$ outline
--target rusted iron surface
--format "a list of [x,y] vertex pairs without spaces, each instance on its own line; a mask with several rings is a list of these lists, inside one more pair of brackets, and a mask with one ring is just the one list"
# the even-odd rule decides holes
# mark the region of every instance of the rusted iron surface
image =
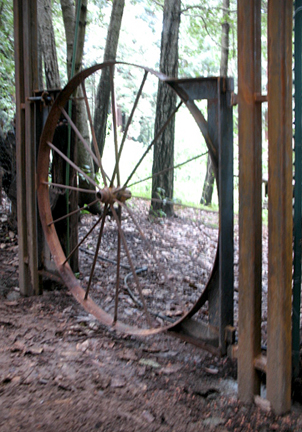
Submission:
[[285,0],[275,1],[269,0],[268,5],[268,125],[269,149],[269,178],[268,182],[269,230],[268,287],[268,348],[267,371],[267,397],[276,413],[281,415],[291,409],[291,321],[292,259],[292,40],[293,2]]
[[262,179],[261,168],[261,105],[256,102],[256,95],[261,94],[261,31],[260,0],[238,0],[238,89],[239,111],[239,341],[238,364],[238,376],[239,396],[241,400],[247,403],[252,403],[255,394],[260,394],[260,380],[254,366],[254,359],[261,353],[261,300],[262,244],[261,183]]
[[[292,271],[292,87],[292,3],[285,0],[278,2],[268,1],[268,95],[261,95],[261,63],[260,0],[238,0],[238,49],[239,89],[238,93],[239,107],[239,197],[240,201],[239,226],[239,337],[238,372],[239,398],[245,402],[251,403],[260,389],[258,371],[267,372],[267,397],[274,411],[281,415],[290,409],[291,379],[291,295]],[[261,136],[261,103],[268,100],[269,174],[269,218],[268,337],[267,358],[261,355],[260,337],[261,323]]]
[[[187,313],[175,322],[159,328],[140,329],[132,326],[128,326],[117,320],[94,303],[81,287],[66,261],[65,255],[60,245],[52,219],[48,195],[48,176],[49,154],[54,131],[62,110],[75,88],[82,83],[84,79],[92,73],[105,67],[112,68],[115,63],[109,62],[101,65],[96,65],[80,73],[71,80],[53,104],[52,110],[42,133],[38,158],[37,190],[40,213],[44,232],[55,262],[64,281],[76,298],[88,312],[93,314],[103,323],[120,331],[132,334],[149,335],[172,329],[176,330],[181,323],[189,323],[186,327],[186,334],[182,331],[182,338],[188,338],[203,346],[210,345],[217,355],[222,353],[221,345],[224,340],[224,325],[232,325],[233,315],[233,240],[232,236],[233,230],[232,205],[233,201],[232,188],[232,152],[221,156],[222,137],[228,137],[228,146],[232,149],[232,125],[230,100],[231,90],[227,91],[225,80],[218,78],[200,80],[207,89],[203,94],[205,98],[208,90],[208,97],[213,97],[213,85],[215,84],[215,91],[216,115],[210,128],[220,130],[214,144],[209,136],[214,158],[215,173],[219,176],[218,162],[219,156],[225,158],[225,171],[221,175],[223,186],[228,188],[222,193],[228,193],[228,199],[231,204],[231,215],[229,215],[228,224],[223,229],[230,237],[229,253],[222,265],[229,270],[229,276],[228,291],[224,288],[227,284],[219,283],[219,261],[221,257],[217,253],[210,279],[200,298]],[[209,298],[207,293],[216,287],[220,288],[216,292],[220,299],[217,304],[218,312],[223,316],[223,320],[217,323],[222,327],[212,344],[202,328],[198,329],[198,336],[188,334],[187,326],[191,327],[191,318]],[[187,79],[184,83],[171,79],[149,69],[138,66],[148,72],[171,85],[187,105],[198,124],[202,124],[201,130],[208,127],[201,113],[194,104],[192,90],[189,96],[187,92],[190,87]],[[122,188],[107,188],[101,189],[97,186],[100,200],[112,206],[112,202],[125,201],[131,197],[127,190]],[[224,122],[219,123],[221,115],[225,115],[227,110]],[[227,180],[227,176],[231,176],[231,184]],[[228,147],[225,141],[224,153]],[[232,311],[228,310],[231,303]],[[227,296],[232,297],[226,301]],[[195,81],[191,82],[196,85]]]

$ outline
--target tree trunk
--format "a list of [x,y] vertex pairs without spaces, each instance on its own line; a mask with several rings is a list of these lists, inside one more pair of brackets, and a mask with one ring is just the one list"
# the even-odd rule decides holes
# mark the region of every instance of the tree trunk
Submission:
[[38,31],[38,88],[40,89],[44,89],[45,87],[43,73],[43,63],[42,44],[40,31]]
[[[96,103],[94,118],[94,125],[96,137],[101,157],[103,154],[106,136],[107,120],[110,98],[110,82],[109,67],[102,70],[100,81],[98,85]],[[110,23],[108,29],[107,37],[103,61],[105,62],[110,60],[114,61],[116,58],[119,36],[124,8],[125,0],[114,0],[111,14]]]
[[[230,0],[223,0],[223,20],[222,27],[221,48],[220,71],[220,76],[227,76],[228,72],[228,64],[229,42],[229,30],[228,15]],[[207,169],[203,187],[202,197],[201,198],[200,203],[207,206],[211,204],[212,200],[213,191],[214,183],[215,178],[214,173],[212,161],[210,156],[208,153],[207,162]]]
[[[71,73],[74,72],[74,74],[78,73],[81,69],[85,37],[87,9],[87,0],[81,0],[81,6],[77,42],[75,64],[75,68],[72,72],[72,61],[73,57],[76,19],[77,11],[73,0],[61,0],[61,6],[66,36],[67,56],[67,68],[68,78],[71,79]],[[81,89],[78,89],[76,109],[76,121],[77,127],[85,141],[89,143],[90,139],[87,121],[87,114],[84,100],[81,97]],[[83,169],[83,171],[93,178],[95,177],[95,173],[93,161],[80,140],[77,140],[77,158],[79,167]],[[94,200],[94,196],[90,193],[86,194],[81,192],[78,197],[78,202],[81,207],[89,203]],[[85,189],[94,190],[94,187],[83,178],[80,175],[78,179],[80,189]],[[99,202],[88,209],[94,213],[100,213],[101,207]]]
[[208,153],[207,160],[207,165],[206,174],[204,182],[202,196],[200,202],[202,204],[206,206],[212,205],[211,204],[215,177],[214,174],[213,166],[211,157]]
[[[11,213],[9,217],[9,223],[12,229],[17,230],[17,198],[16,175],[16,141],[14,129],[7,132],[5,137],[1,128],[0,129],[0,175],[2,182],[2,186],[4,190],[11,202]],[[1,187],[0,189],[0,195],[1,193]]]
[[[60,80],[55,41],[52,19],[51,0],[38,0],[37,4],[39,20],[39,43],[43,54],[46,85],[47,89],[55,89],[60,88]],[[62,246],[65,252],[74,248],[78,241],[77,226],[77,217],[71,216],[68,224],[66,218],[55,226]],[[52,176],[53,182],[63,184],[65,183],[66,162],[54,152],[52,162]],[[60,194],[57,190],[52,192],[51,197],[51,202],[52,212],[54,219],[58,218],[66,214],[66,194]],[[53,144],[67,154],[67,126],[65,125],[57,127],[53,139]],[[69,211],[74,211],[77,207],[77,196],[75,192],[68,193]],[[78,255],[76,251],[70,260],[70,265],[74,271],[78,271]],[[76,171],[70,168],[70,185],[76,186]],[[49,253],[45,249],[44,254]],[[72,147],[72,151],[77,150]]]
[[229,27],[228,18],[229,12],[230,0],[223,0],[223,19],[222,28],[221,49],[220,74],[222,76],[227,76],[228,74],[228,65],[229,43]]
[[42,52],[44,60],[44,67],[46,83],[46,89],[53,89],[60,88],[60,78],[57,57],[55,41],[54,31],[52,23],[52,17],[51,0],[38,0],[37,5],[37,11],[39,18],[38,23],[39,37],[39,41],[41,45]]
[[[174,163],[174,146],[175,124],[175,117],[174,117],[154,145],[152,175],[152,198],[166,197],[170,199],[173,199],[174,175],[174,171],[170,170],[158,176],[153,176],[167,167],[173,167]],[[160,71],[169,76],[178,77],[178,43],[180,19],[180,0],[165,0],[163,18],[163,26],[161,42]],[[155,125],[155,136],[163,125],[171,115],[176,106],[176,95],[168,86],[159,81],[157,99]],[[168,216],[173,215],[173,205],[160,203],[152,201],[152,209],[157,212],[161,209]]]
[[70,79],[71,73],[71,67],[72,63],[73,51],[75,31],[75,19],[76,11],[73,0],[60,0],[65,32],[66,39],[67,61],[67,71],[68,79]]
[[[71,79],[71,70],[73,54],[75,32],[76,16],[76,8],[74,4],[74,0],[61,0],[61,6],[63,17],[66,38],[67,52],[67,68],[68,78]],[[81,3],[80,19],[78,31],[77,47],[76,52],[75,68],[74,72],[75,74],[79,72],[81,68],[83,55],[83,50],[84,46],[86,25],[87,7],[87,0],[82,0]]]

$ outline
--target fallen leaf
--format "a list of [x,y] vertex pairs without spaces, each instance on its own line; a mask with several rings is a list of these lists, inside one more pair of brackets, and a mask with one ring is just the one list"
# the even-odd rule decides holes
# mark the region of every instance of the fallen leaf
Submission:
[[139,360],[139,364],[142,365],[149,366],[153,368],[157,368],[161,367],[161,365],[155,361],[150,359],[145,359],[143,358]]
[[126,383],[125,379],[119,377],[117,378],[112,378],[111,381],[110,386],[113,388],[121,388],[125,386],[126,384]]
[[18,304],[18,302],[16,301],[6,301],[3,303],[7,306],[17,306]]
[[81,351],[84,352],[89,348],[89,340],[87,339],[88,340],[83,341],[85,342],[79,343],[76,345],[76,349]]
[[43,347],[31,347],[27,349],[24,353],[24,355],[40,355],[44,351]]
[[26,347],[25,346],[22,342],[16,341],[12,346],[10,350],[12,351],[10,352],[24,351]]
[[144,410],[142,413],[142,417],[149,423],[152,423],[155,419],[155,417],[148,411]]
[[181,370],[182,369],[182,365],[178,364],[173,364],[175,365],[166,366],[168,367],[164,367],[159,371],[162,373],[167,375],[175,373]]
[[138,358],[135,352],[129,349],[130,350],[125,350],[119,353],[118,356],[120,359],[128,361],[134,361],[138,359]]
[[271,410],[271,405],[269,401],[257,395],[254,397],[254,401],[257,406],[262,410],[266,412],[270,412]]
[[181,310],[166,310],[165,313],[166,316],[170,317],[181,316],[183,315],[183,311]]
[[214,375],[218,374],[219,370],[216,368],[210,368],[204,367],[204,370],[208,373],[212,375]]

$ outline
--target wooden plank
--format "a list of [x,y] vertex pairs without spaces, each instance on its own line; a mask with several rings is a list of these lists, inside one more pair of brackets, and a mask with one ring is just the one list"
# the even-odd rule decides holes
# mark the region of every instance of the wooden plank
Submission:
[[29,279],[27,244],[26,217],[26,194],[24,178],[25,178],[25,138],[23,133],[25,125],[25,113],[22,107],[25,101],[23,74],[23,59],[23,45],[22,41],[23,31],[23,17],[22,0],[14,0],[14,38],[15,64],[16,108],[16,160],[17,194],[17,208],[18,230],[19,275],[19,281],[20,291],[22,295],[28,295],[30,286]]
[[268,186],[269,198],[268,202],[269,210],[268,302],[268,339],[267,362],[267,396],[276,414],[280,415],[291,409],[291,299],[292,289],[292,37],[293,3],[286,0],[275,1],[269,0],[268,5],[268,125],[269,149],[269,181]]
[[219,158],[218,168],[219,172],[218,178],[219,186],[219,218],[220,222],[219,243],[219,338],[222,354],[226,354],[226,326],[233,326],[234,292],[234,240],[233,219],[234,215],[233,208],[233,116],[231,102],[231,94],[233,90],[233,80],[229,79],[221,78],[219,92],[218,96],[219,114],[218,122]]
[[256,102],[255,94],[261,93],[261,31],[260,0],[238,0],[238,91],[239,113],[239,339],[238,362],[238,388],[239,398],[246,403],[253,403],[254,395],[260,393],[260,381],[259,376],[254,366],[254,360],[261,352],[261,293],[262,259],[262,230],[261,185],[262,180],[261,169],[261,105]]
[[38,88],[38,59],[37,54],[38,50],[37,35],[37,1],[23,1],[24,27],[23,41],[24,45],[24,72],[25,102],[26,106],[25,113],[25,149],[26,181],[26,210],[27,224],[28,246],[28,262],[30,274],[31,290],[31,294],[40,294],[41,288],[39,282],[37,248],[37,213],[36,190],[35,180],[36,172],[36,150],[35,127],[35,119],[34,104],[29,101],[30,97],[34,96],[34,90]]
[[16,148],[17,170],[17,195],[18,205],[17,209],[19,248],[19,276],[20,292],[24,295],[38,294],[40,290],[37,260],[37,236],[36,232],[37,226],[35,183],[35,138],[34,109],[28,98],[33,95],[33,91],[37,84],[37,20],[36,1],[22,0],[14,0],[15,59],[16,69]]

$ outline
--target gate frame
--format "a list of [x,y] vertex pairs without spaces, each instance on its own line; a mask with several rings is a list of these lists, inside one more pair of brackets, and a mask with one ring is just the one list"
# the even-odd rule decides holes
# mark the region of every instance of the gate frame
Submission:
[[[238,92],[239,110],[240,211],[239,218],[240,251],[239,260],[239,346],[238,367],[239,397],[245,402],[251,403],[260,390],[259,369],[267,372],[267,396],[276,414],[282,414],[290,409],[291,365],[291,313],[292,201],[291,155],[292,149],[291,101],[292,95],[291,61],[292,27],[292,1],[268,1],[269,66],[268,73],[268,97],[261,94],[261,44],[260,0],[238,0],[238,68],[239,88]],[[37,66],[37,0],[14,0],[16,83],[16,105],[17,177],[20,291],[24,295],[41,294],[41,279],[38,273],[38,261],[37,218],[35,184],[35,141],[34,107],[30,99],[38,87]],[[261,115],[261,103],[267,100],[269,105],[269,137],[270,147],[269,170],[269,292],[268,347],[267,359],[261,355],[260,336],[261,314],[261,227],[261,129],[259,119]],[[274,50],[272,46],[279,46],[281,50]],[[281,232],[283,242],[278,241]]]
[[[283,414],[291,409],[291,345],[292,245],[292,42],[293,3],[286,0],[268,1],[268,96],[261,94],[261,0],[238,0],[238,84],[239,120],[239,331],[238,382],[240,399],[247,403],[251,403],[256,395],[260,394],[260,381],[259,370],[267,373],[267,398],[276,414]],[[261,265],[262,259],[261,180],[261,103],[268,100],[269,175],[268,184],[269,201],[268,304],[268,318],[267,331],[268,335],[267,358],[261,354]]]

